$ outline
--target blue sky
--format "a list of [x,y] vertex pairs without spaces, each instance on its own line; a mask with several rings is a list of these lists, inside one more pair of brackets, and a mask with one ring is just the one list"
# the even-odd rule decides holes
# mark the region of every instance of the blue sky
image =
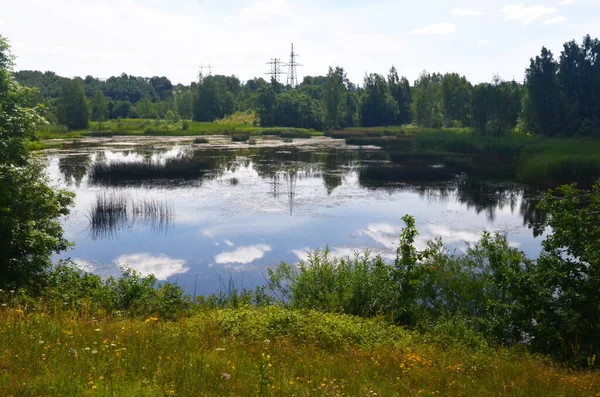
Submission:
[[392,1],[330,0],[325,1],[257,0],[0,0],[0,34],[9,38],[17,58],[16,69],[52,70],[63,76],[84,76],[88,74],[103,78],[122,73],[147,76],[165,75],[173,81],[187,84],[196,78],[201,64],[212,64],[214,73],[235,74],[244,80],[267,72],[269,59],[275,57],[287,62],[292,41],[301,57],[300,76],[326,74],[328,66],[343,66],[354,82],[360,83],[366,71],[386,74],[392,64],[413,82],[423,70],[465,74],[473,82],[490,81],[495,73],[503,78],[521,80],[531,57],[537,55],[543,44],[558,55],[564,42],[575,39],[579,42],[584,34],[600,37],[600,0],[479,1],[465,0]]

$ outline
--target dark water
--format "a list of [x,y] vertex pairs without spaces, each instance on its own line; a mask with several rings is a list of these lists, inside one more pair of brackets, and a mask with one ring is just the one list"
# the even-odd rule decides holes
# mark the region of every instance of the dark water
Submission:
[[[306,257],[308,251],[328,246],[333,256],[345,256],[366,249],[393,261],[398,235],[404,223],[400,219],[405,213],[415,216],[420,233],[418,244],[422,248],[427,240],[440,236],[452,249],[464,249],[465,243],[477,241],[482,231],[505,231],[513,244],[534,257],[540,250],[539,226],[540,216],[533,210],[540,192],[511,182],[483,181],[449,172],[440,164],[412,163],[406,160],[395,164],[384,150],[346,146],[343,141],[320,139],[286,145],[278,141],[259,141],[257,145],[195,145],[181,141],[159,144],[140,141],[96,142],[77,148],[48,154],[48,172],[56,183],[77,193],[75,209],[64,221],[66,236],[76,246],[59,258],[72,258],[82,268],[104,275],[118,275],[123,265],[145,274],[154,273],[159,279],[176,281],[191,293],[205,294],[219,291],[232,279],[238,287],[250,288],[264,282],[265,269],[282,261],[295,262]],[[99,198],[110,204],[110,211],[97,205]]]

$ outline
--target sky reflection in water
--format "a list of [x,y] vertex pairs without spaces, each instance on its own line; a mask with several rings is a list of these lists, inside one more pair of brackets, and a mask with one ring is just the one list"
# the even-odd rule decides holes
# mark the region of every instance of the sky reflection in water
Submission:
[[[422,249],[429,239],[440,237],[453,249],[464,249],[464,242],[476,242],[483,230],[508,232],[510,242],[532,256],[539,254],[540,243],[529,226],[539,218],[533,209],[538,192],[516,184],[474,181],[464,176],[449,180],[406,183],[400,180],[373,180],[369,167],[394,166],[382,150],[348,148],[340,141],[294,147],[193,148],[183,145],[160,149],[128,147],[97,147],[48,154],[48,172],[57,183],[76,192],[76,206],[64,221],[65,235],[76,247],[56,258],[72,258],[80,268],[106,276],[119,274],[122,266],[130,267],[145,275],[152,273],[162,280],[176,281],[191,293],[195,289],[200,295],[217,292],[232,279],[238,287],[251,288],[264,282],[265,269],[282,261],[295,262],[306,258],[311,250],[328,246],[332,256],[348,256],[367,248],[389,261],[393,260],[404,214],[415,215],[420,233],[417,244]],[[158,223],[151,213],[130,220],[131,214],[125,212],[125,220],[108,233],[99,233],[90,226],[90,212],[98,194],[126,194],[128,202],[168,203],[174,214],[168,222]],[[118,171],[93,184],[88,175],[94,164],[137,163],[169,164],[169,159],[185,159],[185,166],[194,167],[199,176],[190,177],[185,171],[180,178],[166,180],[148,175],[142,184],[119,180]],[[176,175],[181,170],[173,168],[161,175]]]

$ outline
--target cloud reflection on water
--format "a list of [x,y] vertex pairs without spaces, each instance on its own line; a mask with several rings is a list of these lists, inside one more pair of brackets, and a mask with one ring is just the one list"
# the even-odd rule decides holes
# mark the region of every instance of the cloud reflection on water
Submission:
[[231,264],[235,263],[242,264],[249,264],[255,261],[264,257],[265,253],[271,251],[272,247],[268,245],[262,244],[257,245],[240,247],[233,251],[223,252],[215,256],[215,262],[218,264]]
[[189,267],[185,266],[186,262],[185,260],[171,258],[165,255],[154,256],[149,253],[135,253],[133,254],[123,255],[115,259],[114,263],[122,269],[131,269],[139,272],[142,276],[146,276],[152,274],[159,280],[166,280],[173,275],[185,273],[189,271]]

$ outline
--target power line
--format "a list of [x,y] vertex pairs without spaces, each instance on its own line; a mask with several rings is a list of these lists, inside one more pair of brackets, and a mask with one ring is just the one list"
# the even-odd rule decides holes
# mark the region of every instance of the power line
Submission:
[[298,82],[297,67],[304,66],[296,62],[296,58],[300,56],[294,52],[294,45],[292,42],[291,46],[290,61],[286,66],[288,66],[287,84],[293,88],[297,86]]
[[275,81],[279,82],[279,76],[283,74],[281,70],[282,63],[279,58],[273,58],[266,64],[271,65],[271,71],[264,74],[269,75],[275,79]]

